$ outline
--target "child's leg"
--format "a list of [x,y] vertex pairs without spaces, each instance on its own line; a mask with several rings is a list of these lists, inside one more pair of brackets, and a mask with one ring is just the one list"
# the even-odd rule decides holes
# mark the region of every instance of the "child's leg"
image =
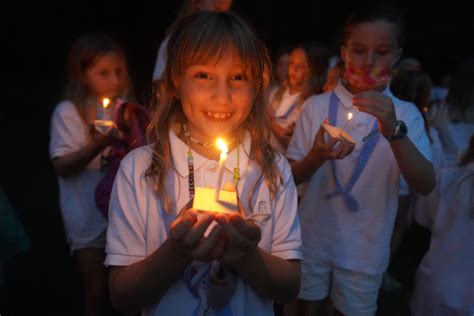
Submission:
[[301,262],[302,276],[300,292],[297,300],[291,302],[285,305],[284,310],[284,315],[302,315],[307,316],[324,315],[323,301],[328,295],[331,282],[331,264],[318,256],[310,253],[304,253],[305,259]]
[[344,314],[345,315],[350,315],[371,316],[375,315],[377,308],[377,299],[380,286],[383,278],[383,274],[371,275],[364,273],[352,271],[336,267],[333,268],[333,277],[331,291],[330,295],[336,310],[336,315]]
[[103,264],[105,257],[104,248],[85,248],[74,251],[74,254],[81,276],[84,288],[84,315],[105,315],[108,309],[107,272]]

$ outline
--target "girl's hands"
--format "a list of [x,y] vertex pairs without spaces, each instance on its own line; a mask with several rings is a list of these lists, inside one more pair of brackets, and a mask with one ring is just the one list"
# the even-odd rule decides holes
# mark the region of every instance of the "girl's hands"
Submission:
[[393,135],[396,127],[397,121],[396,115],[393,102],[391,98],[379,92],[374,91],[370,90],[371,91],[366,91],[356,94],[353,98],[353,104],[359,111],[367,113],[373,115],[378,121],[379,128],[382,134],[386,137]]
[[116,125],[110,126],[106,132],[104,133],[97,131],[93,124],[91,124],[89,130],[89,134],[91,138],[91,142],[95,143],[96,144],[103,149],[118,142],[123,138],[121,133],[117,127]]
[[311,160],[315,162],[320,165],[324,163],[326,160],[335,159],[343,159],[353,151],[356,145],[342,138],[333,138],[326,142],[324,138],[325,130],[321,123],[321,125],[317,133],[311,149],[309,153]]
[[287,148],[292,136],[296,124],[295,123],[291,123],[288,127],[285,128],[281,126],[277,123],[276,122],[272,122],[272,130],[275,136],[282,145],[286,148]]
[[206,238],[204,234],[215,218],[215,214],[207,212],[200,214],[194,209],[190,209],[192,200],[184,206],[177,218],[171,225],[170,232],[170,239],[173,247],[177,254],[188,259],[205,260],[211,260],[221,256],[224,249],[224,243],[221,237],[222,228],[216,224]]
[[261,232],[259,226],[252,221],[244,219],[244,217],[240,214],[232,214],[230,215],[219,215],[216,219],[223,232],[225,235],[225,246],[221,256],[217,259],[222,263],[232,265],[237,264],[253,253],[257,248],[257,246],[261,238]]

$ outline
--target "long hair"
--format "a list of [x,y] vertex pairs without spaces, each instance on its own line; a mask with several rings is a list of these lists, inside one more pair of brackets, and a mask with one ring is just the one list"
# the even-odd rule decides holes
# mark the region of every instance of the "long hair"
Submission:
[[269,143],[270,131],[269,123],[265,114],[264,93],[269,83],[271,66],[267,50],[254,31],[243,19],[232,13],[200,12],[183,19],[171,37],[167,49],[167,54],[174,58],[168,58],[163,75],[159,99],[155,99],[154,111],[148,130],[148,136],[154,140],[152,161],[146,172],[146,177],[152,184],[155,191],[165,205],[167,211],[170,204],[166,194],[165,181],[167,173],[170,167],[174,168],[170,152],[170,142],[168,133],[172,123],[179,117],[184,117],[180,102],[176,97],[182,78],[187,68],[192,65],[218,61],[221,58],[225,58],[229,51],[235,50],[242,59],[245,67],[254,79],[255,96],[251,111],[241,127],[250,133],[252,142],[251,149],[249,155],[262,169],[262,177],[268,184],[272,194],[276,193],[278,181],[282,179],[276,165],[276,154]]
[[[310,41],[308,42],[303,42],[295,46],[292,50],[298,49],[302,49],[305,53],[308,65],[308,83],[299,96],[297,101],[301,105],[309,96],[323,93],[323,87],[326,81],[330,55],[329,50],[324,44],[314,41]],[[288,80],[285,83],[281,85],[276,91],[272,101],[273,106],[280,103],[284,93],[289,86]]]
[[102,33],[89,33],[81,36],[74,42],[70,50],[67,61],[68,79],[64,95],[64,98],[72,101],[76,107],[81,118],[87,123],[90,111],[95,110],[95,101],[91,103],[91,96],[85,82],[86,71],[91,67],[93,67],[98,60],[109,53],[116,53],[123,59],[124,63],[125,78],[124,89],[122,96],[127,99],[130,98],[131,85],[126,62],[125,52],[118,42],[114,38]]

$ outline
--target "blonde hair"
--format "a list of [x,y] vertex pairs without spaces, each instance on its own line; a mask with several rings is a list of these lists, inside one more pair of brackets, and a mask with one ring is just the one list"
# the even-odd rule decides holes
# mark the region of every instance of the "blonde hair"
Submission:
[[261,42],[255,32],[248,24],[235,14],[227,12],[199,12],[182,20],[171,37],[167,49],[167,54],[174,58],[168,58],[163,75],[162,80],[159,99],[155,98],[154,112],[148,130],[149,137],[155,140],[152,161],[146,172],[146,176],[153,186],[154,190],[163,202],[166,210],[169,211],[170,202],[167,197],[164,183],[169,167],[173,168],[170,150],[169,130],[177,117],[184,117],[180,102],[176,97],[182,76],[187,68],[192,65],[216,61],[227,56],[230,50],[235,50],[242,59],[245,67],[254,79],[255,97],[251,111],[241,127],[250,133],[252,142],[250,153],[250,159],[255,160],[262,169],[262,174],[259,181],[265,180],[272,194],[276,193],[278,182],[282,179],[276,165],[276,153],[269,144],[270,126],[265,113],[264,92],[269,83],[271,66],[266,47]]
[[116,40],[106,34],[100,33],[89,33],[81,36],[74,42],[70,50],[67,63],[68,71],[68,80],[64,96],[64,98],[73,102],[80,116],[87,125],[90,110],[91,111],[96,109],[92,106],[96,104],[91,102],[91,96],[85,81],[86,72],[89,68],[94,66],[99,59],[110,53],[117,53],[123,60],[124,64],[125,78],[124,89],[121,96],[126,99],[131,99],[131,84],[124,50]]

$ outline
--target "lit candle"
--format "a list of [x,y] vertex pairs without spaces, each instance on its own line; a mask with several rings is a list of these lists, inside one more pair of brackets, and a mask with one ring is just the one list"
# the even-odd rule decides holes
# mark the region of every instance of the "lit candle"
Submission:
[[221,189],[223,176],[224,166],[227,156],[228,148],[226,144],[223,140],[219,138],[217,141],[217,146],[221,151],[218,168],[218,174],[217,183],[215,191],[215,200],[217,201],[219,198],[219,194]]
[[349,112],[347,116],[347,120],[344,125],[339,134],[339,136],[341,136],[346,127],[352,118],[353,116],[352,112]]
[[102,115],[101,119],[106,120],[111,120],[111,114],[109,106],[110,102],[111,101],[107,98],[104,98],[102,101]]

